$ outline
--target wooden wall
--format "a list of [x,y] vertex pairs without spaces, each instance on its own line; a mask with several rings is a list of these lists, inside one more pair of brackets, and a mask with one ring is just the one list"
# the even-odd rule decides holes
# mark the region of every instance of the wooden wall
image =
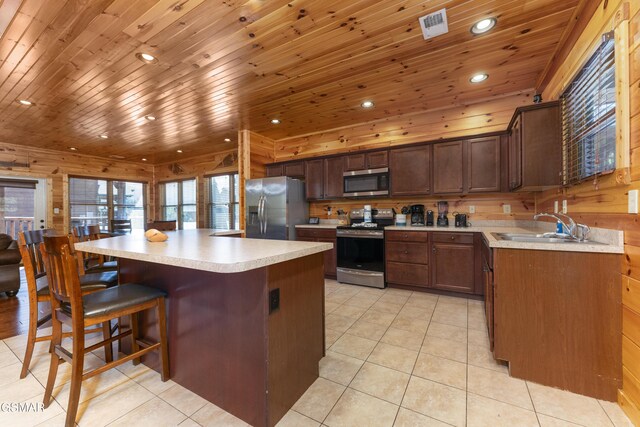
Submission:
[[385,147],[448,138],[458,137],[505,130],[516,108],[525,105],[531,105],[533,90],[492,97],[473,104],[456,105],[449,108],[385,118],[384,119],[292,138],[279,139],[275,141],[275,158],[279,161],[367,149]]
[[[623,387],[619,394],[619,403],[636,425],[640,425],[640,335],[638,329],[640,322],[640,304],[633,306],[631,300],[635,295],[635,301],[640,301],[640,235],[638,224],[638,215],[627,214],[628,190],[640,188],[640,1],[627,2],[629,22],[628,51],[621,42],[616,45],[618,52],[629,52],[629,68],[617,74],[618,79],[628,71],[629,81],[624,85],[618,85],[618,106],[630,123],[630,153],[618,153],[631,155],[630,172],[630,185],[621,184],[620,173],[594,180],[566,189],[549,191],[536,195],[537,210],[552,211],[554,200],[568,200],[568,211],[574,218],[589,225],[625,230],[625,253],[621,268],[623,287]],[[597,45],[601,34],[612,29],[619,21],[623,22],[618,28],[625,29],[622,0],[604,0],[567,57],[563,61],[544,93],[546,99],[556,99],[576,71]]]
[[[119,179],[144,182],[149,184],[153,183],[153,166],[117,160],[106,159],[82,154],[24,147],[24,146],[0,143],[0,175],[9,176],[43,178],[47,179],[47,225],[59,231],[64,232],[68,230],[68,176],[82,176],[113,179]],[[147,199],[147,211],[151,213],[154,201],[151,195],[152,185],[148,185]],[[59,208],[59,213],[54,215],[54,208]]]

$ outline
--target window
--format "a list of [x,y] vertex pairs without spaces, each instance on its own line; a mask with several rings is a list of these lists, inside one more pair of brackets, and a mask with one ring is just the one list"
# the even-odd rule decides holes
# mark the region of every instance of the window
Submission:
[[616,122],[615,111],[616,103],[615,80],[615,57],[613,32],[603,35],[603,42],[561,96],[564,174],[563,181],[565,185],[577,183],[589,177],[615,170],[616,164]]
[[69,181],[70,227],[81,225],[100,224],[101,230],[108,231],[111,219],[131,219],[133,229],[144,229],[145,219],[145,183],[134,182],[72,177]]
[[237,174],[224,175],[214,176],[209,178],[209,202],[208,206],[209,218],[209,227],[215,229],[239,229],[239,183]]
[[163,220],[177,220],[177,229],[193,229],[197,228],[196,213],[197,208],[196,201],[196,180],[193,179],[179,181],[167,182],[160,185],[161,205]]

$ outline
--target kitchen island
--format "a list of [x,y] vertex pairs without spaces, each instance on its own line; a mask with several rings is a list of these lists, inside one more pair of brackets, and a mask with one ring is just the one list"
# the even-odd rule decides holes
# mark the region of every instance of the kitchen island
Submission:
[[[141,233],[76,244],[76,250],[117,257],[119,261],[119,283],[135,282],[164,290],[168,294],[167,311],[169,358],[171,379],[253,426],[274,426],[318,376],[318,363],[324,353],[324,299],[323,252],[332,249],[332,244],[306,242],[245,239],[211,236],[214,230],[199,229],[168,232],[169,240],[159,243],[148,243]],[[141,320],[141,335],[150,340],[157,340],[154,313],[145,313]],[[158,370],[159,362],[155,353],[143,357],[143,363]],[[120,351],[128,352],[129,340],[124,339]]]

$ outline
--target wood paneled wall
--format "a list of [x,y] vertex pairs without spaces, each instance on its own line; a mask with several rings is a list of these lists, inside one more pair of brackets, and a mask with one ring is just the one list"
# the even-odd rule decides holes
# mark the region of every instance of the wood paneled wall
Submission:
[[[367,199],[315,202],[310,204],[310,216],[316,216],[323,219],[337,219],[337,210],[341,209],[345,211],[362,208],[364,204],[369,204],[376,208],[394,208],[398,214],[403,206],[415,204],[423,204],[427,210],[433,210],[437,216],[437,202],[441,200],[448,201],[449,205],[449,216],[450,222],[453,226],[453,212],[469,213],[469,206],[475,206],[475,214],[469,214],[469,220],[472,224],[474,220],[531,220],[535,212],[535,205],[534,196],[529,193],[498,193],[485,195],[428,197],[382,199]],[[510,205],[512,213],[508,214],[503,213],[503,205]],[[332,214],[328,215],[328,207],[331,207]]]
[[[554,200],[568,200],[568,211],[576,219],[588,225],[625,230],[625,254],[621,269],[623,281],[623,295],[635,295],[635,301],[639,301],[638,294],[640,287],[640,237],[638,215],[627,214],[628,190],[640,188],[640,77],[640,1],[627,2],[629,23],[628,51],[629,57],[629,88],[618,86],[618,105],[627,113],[630,126],[630,152],[631,156],[630,173],[631,185],[623,185],[615,174],[594,180],[566,189],[549,191],[536,195],[537,210],[552,211]],[[544,93],[546,99],[556,99],[597,44],[601,34],[612,29],[616,22],[624,21],[624,0],[603,0],[596,12],[569,54],[562,62]],[[640,339],[636,329],[640,323],[640,305],[633,306],[629,297],[623,297],[624,305],[623,314],[623,387],[618,396],[619,403],[636,425],[640,425]],[[625,50],[627,46],[616,46]]]
[[458,105],[449,108],[385,118],[384,119],[291,138],[279,139],[275,141],[275,157],[279,161],[382,147],[472,135],[505,130],[516,108],[522,106],[532,104],[533,90],[493,97],[474,104]]
[[[0,143],[0,175],[10,176],[43,178],[47,179],[47,225],[63,232],[68,230],[68,176],[81,176],[138,181],[145,182],[149,184],[153,182],[153,166],[117,160],[106,159],[87,155],[26,147],[18,145]],[[151,213],[154,201],[151,193],[152,185],[148,185],[147,202],[147,211]],[[54,208],[59,208],[59,214],[54,214]]]

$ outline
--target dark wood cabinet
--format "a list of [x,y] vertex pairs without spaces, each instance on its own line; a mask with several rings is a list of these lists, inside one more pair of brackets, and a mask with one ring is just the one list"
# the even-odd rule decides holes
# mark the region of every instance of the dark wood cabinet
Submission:
[[494,345],[494,285],[493,262],[492,250],[489,246],[485,239],[482,239],[482,263],[483,279],[485,308],[485,314],[490,344],[490,350],[493,351]]
[[474,238],[472,233],[452,233],[434,232],[432,237],[431,270],[431,287],[442,290],[472,294],[475,293],[475,280],[476,278]]
[[310,228],[296,228],[296,240],[303,241],[333,243],[333,249],[329,251],[324,251],[324,269],[325,277],[335,279],[337,274],[337,243],[336,230],[334,229]]
[[345,163],[344,170],[348,171],[370,169],[374,169],[388,167],[388,150],[378,151],[372,152],[351,154],[343,157],[345,158]]
[[423,145],[414,147],[389,150],[389,170],[390,176],[391,196],[403,196],[426,195],[431,193],[431,157],[432,145]]
[[518,108],[515,113],[509,127],[510,136],[509,147],[509,186],[511,190],[538,191],[556,187],[561,185],[562,160],[561,123],[560,107],[558,102],[547,103]]
[[412,232],[390,231],[385,233],[385,273],[387,283],[404,286],[429,287],[429,232]]
[[305,187],[307,200],[319,200],[324,198],[324,159],[318,159],[312,160],[305,161]]
[[269,177],[274,177],[283,176],[283,165],[281,164],[271,164],[266,166],[266,176]]
[[501,143],[499,135],[494,137],[472,139],[466,141],[467,158],[466,177],[466,189],[467,193],[498,192],[501,190]]
[[299,162],[286,163],[283,167],[283,171],[285,176],[293,178],[300,178],[305,179],[305,166],[303,161],[297,161]]
[[453,142],[433,144],[433,194],[439,194],[463,193],[464,188],[464,141],[453,141]]
[[334,199],[343,197],[343,181],[344,161],[344,157],[334,157],[330,158],[324,159],[324,199]]

